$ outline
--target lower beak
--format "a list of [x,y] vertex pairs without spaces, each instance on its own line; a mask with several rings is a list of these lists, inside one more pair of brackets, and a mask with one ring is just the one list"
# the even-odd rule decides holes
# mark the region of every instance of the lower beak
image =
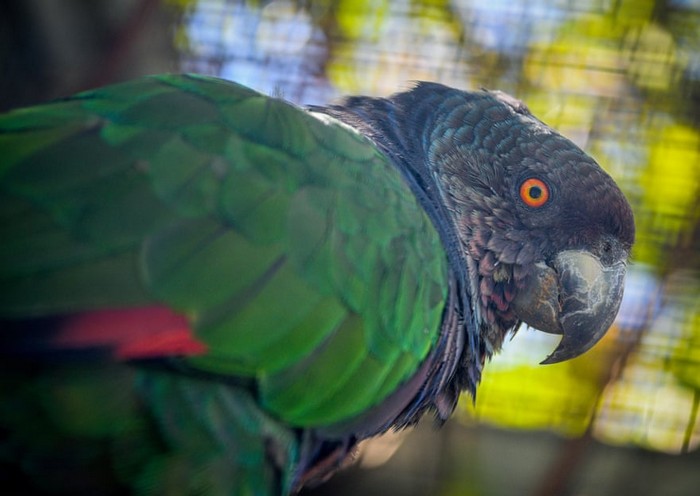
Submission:
[[519,289],[518,294],[513,302],[517,317],[529,325],[544,332],[564,335],[557,348],[541,364],[551,364],[570,359],[580,355],[589,349],[602,338],[612,323],[619,309],[622,298],[626,268],[626,261],[620,261],[608,266],[602,264],[598,258],[589,252],[581,250],[569,250],[558,253],[551,266],[544,263],[534,264],[535,269],[526,281],[525,287]]

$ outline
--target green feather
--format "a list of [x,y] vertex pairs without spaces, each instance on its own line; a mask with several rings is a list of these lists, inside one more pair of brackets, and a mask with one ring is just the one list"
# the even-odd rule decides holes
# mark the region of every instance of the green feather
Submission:
[[435,230],[399,172],[367,138],[328,117],[320,117],[238,85],[202,76],[159,76],[87,92],[70,99],[8,114],[0,119],[1,181],[3,256],[0,278],[2,315],[50,314],[89,308],[139,306],[164,303],[187,315],[210,353],[188,359],[191,365],[217,374],[246,376],[256,381],[264,410],[296,426],[328,425],[348,420],[379,403],[415,372],[436,341],[447,291],[445,256]]

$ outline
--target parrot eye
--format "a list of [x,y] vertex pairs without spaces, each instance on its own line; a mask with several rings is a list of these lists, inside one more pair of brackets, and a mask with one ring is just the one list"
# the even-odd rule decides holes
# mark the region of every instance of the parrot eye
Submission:
[[542,180],[535,178],[529,178],[522,183],[520,187],[520,197],[526,205],[536,208],[543,206],[549,199],[549,188]]

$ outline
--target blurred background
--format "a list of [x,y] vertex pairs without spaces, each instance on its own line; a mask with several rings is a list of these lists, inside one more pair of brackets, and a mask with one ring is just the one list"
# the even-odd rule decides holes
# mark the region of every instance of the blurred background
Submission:
[[396,0],[254,1],[230,0],[8,0],[0,3],[0,109],[4,110],[62,96],[84,89],[146,74],[187,71],[221,76],[301,104],[325,103],[349,94],[385,95],[409,87],[412,80],[430,80],[465,89],[501,89],[525,101],[533,113],[590,152],[614,177],[633,205],[638,231],[623,307],[613,329],[592,351],[573,361],[549,366],[537,365],[555,346],[558,338],[523,329],[488,366],[475,403],[465,396],[453,420],[437,431],[428,418],[418,429],[366,443],[353,466],[307,495],[391,494],[406,495],[700,495],[700,143],[700,0]]

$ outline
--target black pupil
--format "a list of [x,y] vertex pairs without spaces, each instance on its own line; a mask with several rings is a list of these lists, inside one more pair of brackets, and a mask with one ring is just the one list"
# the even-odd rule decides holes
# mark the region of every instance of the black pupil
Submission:
[[542,195],[542,191],[540,187],[538,186],[532,186],[530,189],[530,194],[531,198],[535,199],[539,199]]

